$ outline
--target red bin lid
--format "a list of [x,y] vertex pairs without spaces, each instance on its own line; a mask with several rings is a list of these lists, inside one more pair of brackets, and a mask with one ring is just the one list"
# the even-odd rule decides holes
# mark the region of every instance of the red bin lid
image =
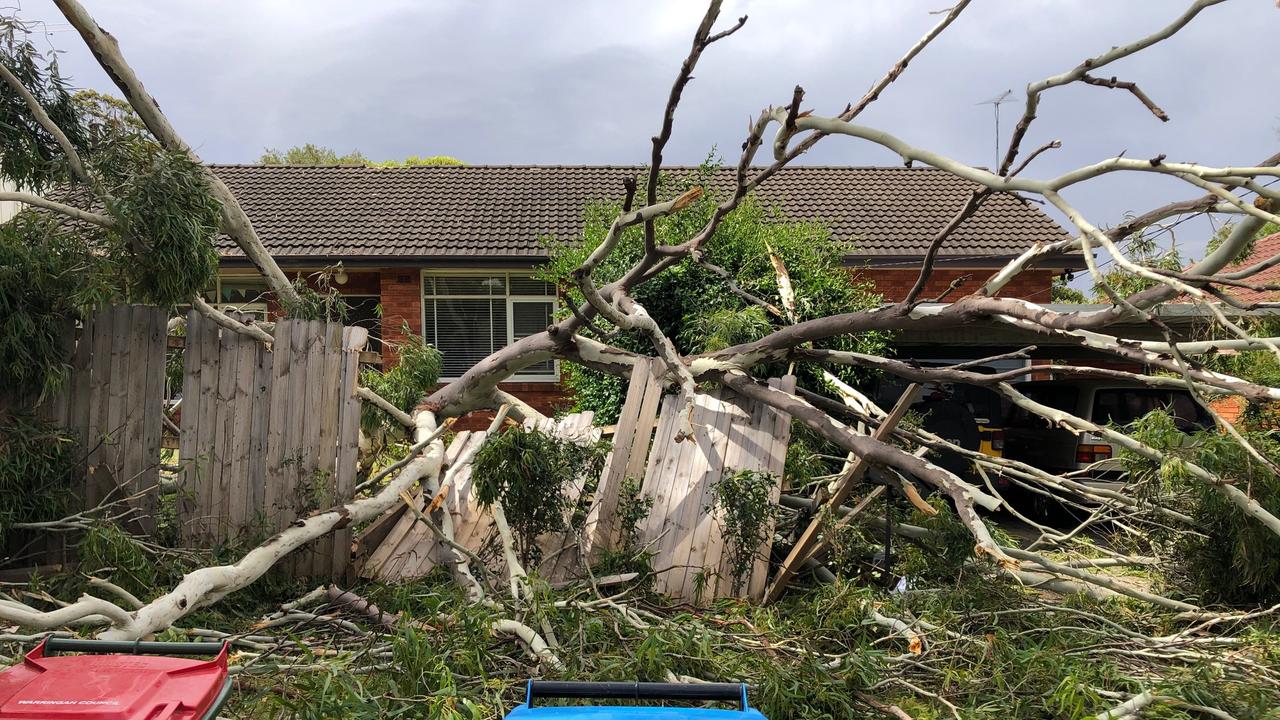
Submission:
[[126,654],[45,656],[43,643],[26,655],[23,662],[0,673],[0,720],[22,719],[109,720],[202,720],[220,703],[228,682],[226,647],[212,660]]

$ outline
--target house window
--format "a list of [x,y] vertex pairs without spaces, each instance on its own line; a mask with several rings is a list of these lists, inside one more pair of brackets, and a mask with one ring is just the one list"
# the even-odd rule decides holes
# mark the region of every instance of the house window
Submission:
[[206,301],[220,310],[240,312],[250,315],[261,321],[268,320],[268,305],[265,299],[269,289],[264,279],[257,275],[227,275],[216,278],[213,287],[207,289],[203,294]]
[[[551,322],[556,303],[555,289],[552,284],[520,274],[495,272],[484,274],[423,273],[424,338],[443,354],[443,379],[457,378],[489,354],[517,340],[544,331]],[[525,368],[512,379],[530,381],[558,381],[557,361],[548,360]]]

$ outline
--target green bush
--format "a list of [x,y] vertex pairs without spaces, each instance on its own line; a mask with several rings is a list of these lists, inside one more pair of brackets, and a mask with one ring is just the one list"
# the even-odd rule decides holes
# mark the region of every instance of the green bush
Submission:
[[77,474],[79,447],[76,441],[49,423],[27,414],[16,413],[0,418],[0,499],[0,535],[14,523],[56,520],[65,516],[74,495],[72,486]]
[[712,486],[714,508],[710,507],[705,511],[720,510],[724,536],[729,554],[731,579],[735,592],[739,592],[749,578],[758,556],[759,549],[771,532],[778,512],[771,499],[771,492],[779,480],[773,474],[749,470],[726,471]]
[[477,500],[486,507],[500,501],[526,566],[539,560],[536,539],[541,534],[566,530],[572,509],[564,491],[565,486],[576,478],[599,476],[608,447],[604,442],[584,446],[535,430],[512,429],[489,437],[475,456],[472,475],[476,482]]
[[93,259],[93,246],[83,234],[71,231],[54,218],[25,212],[0,226],[0,388],[0,392],[14,400],[48,395],[57,390],[67,375],[69,358],[67,335],[71,322],[83,312],[106,302],[115,296],[107,264]]

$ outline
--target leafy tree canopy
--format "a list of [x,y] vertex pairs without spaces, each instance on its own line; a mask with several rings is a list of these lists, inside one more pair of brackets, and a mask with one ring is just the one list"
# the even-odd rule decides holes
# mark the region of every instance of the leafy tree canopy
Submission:
[[0,174],[23,192],[39,193],[106,216],[106,222],[79,222],[42,210],[26,210],[0,228],[0,385],[12,392],[48,393],[65,375],[65,348],[62,338],[69,321],[109,302],[133,302],[172,306],[187,301],[211,282],[217,270],[215,243],[221,208],[208,192],[205,170],[185,153],[163,150],[119,100],[95,93],[72,93],[53,56],[46,57],[32,44],[25,25],[8,18],[0,22],[0,63],[9,68],[70,143],[84,170],[79,173],[52,133],[42,126],[26,99],[6,82],[0,85]]
[[[711,240],[704,245],[704,259],[726,270],[740,288],[781,308],[777,275],[769,257],[770,249],[782,259],[791,277],[800,321],[877,306],[882,300],[869,283],[855,281],[843,263],[842,251],[825,227],[815,223],[784,222],[774,211],[749,198],[724,220]],[[688,259],[635,289],[634,296],[666,332],[683,355],[708,352],[759,338],[788,323],[729,291],[723,278]],[[568,289],[569,302],[580,303],[584,298],[567,277],[603,239],[621,207],[616,203],[600,202],[587,207],[583,239],[547,241],[550,259],[539,275]],[[566,380],[580,409],[594,409],[603,423],[616,420],[625,388],[622,380],[569,364]],[[695,204],[657,223],[656,234],[658,244],[680,242],[694,235],[708,220],[721,199],[708,191]],[[643,255],[643,228],[636,226],[626,230],[617,247],[593,275],[599,285],[616,279]],[[693,186],[708,188],[717,166],[709,160],[690,176],[661,178],[663,197],[673,197]],[[882,352],[888,337],[880,332],[834,338],[824,343],[827,347],[864,352]],[[610,338],[609,343],[652,356],[654,350],[648,336],[632,333]],[[797,368],[800,383],[814,389],[824,383],[812,368]],[[780,375],[787,368],[763,368],[759,371]],[[644,197],[645,189],[640,187],[636,197]],[[598,318],[598,325],[608,327],[607,321]]]
[[340,156],[333,148],[307,143],[301,146],[294,146],[285,150],[267,149],[259,159],[259,163],[266,165],[352,166],[389,167],[434,166],[443,165],[466,165],[461,160],[448,156],[422,156],[414,155],[402,160],[372,161],[357,149]]

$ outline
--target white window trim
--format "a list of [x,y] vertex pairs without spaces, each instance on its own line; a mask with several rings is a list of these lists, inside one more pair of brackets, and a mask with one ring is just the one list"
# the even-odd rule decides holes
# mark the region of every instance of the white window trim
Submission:
[[[522,301],[550,302],[553,315],[559,309],[558,294],[548,295],[509,295],[511,276],[529,278],[533,276],[533,272],[496,269],[492,270],[476,269],[422,269],[420,271],[419,286],[419,297],[421,305],[420,318],[424,336],[427,325],[425,279],[430,276],[492,276],[501,275],[506,277],[508,293],[500,295],[449,295],[431,294],[432,299],[482,299],[506,301],[506,336],[508,345],[514,341],[514,315],[512,303]],[[518,382],[556,384],[560,382],[561,370],[559,358],[552,358],[553,367],[551,375],[538,375],[514,374],[502,382]],[[438,380],[445,382],[459,379],[460,376],[450,376],[442,375]]]

